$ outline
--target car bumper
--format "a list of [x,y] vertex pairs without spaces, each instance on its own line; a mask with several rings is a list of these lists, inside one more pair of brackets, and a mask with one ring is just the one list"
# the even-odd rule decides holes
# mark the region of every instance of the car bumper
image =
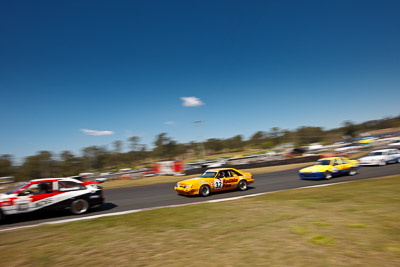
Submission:
[[196,189],[191,188],[187,189],[179,187],[175,187],[175,192],[176,190],[178,194],[185,195],[194,195],[198,193],[198,190]]
[[254,183],[254,179],[246,179],[247,183],[250,184]]
[[105,200],[104,198],[100,197],[98,198],[93,198],[89,200],[89,204],[91,207],[94,206],[99,206],[103,204],[104,204]]
[[300,179],[323,179],[325,177],[323,172],[315,172],[317,173],[313,172],[315,173],[299,173]]

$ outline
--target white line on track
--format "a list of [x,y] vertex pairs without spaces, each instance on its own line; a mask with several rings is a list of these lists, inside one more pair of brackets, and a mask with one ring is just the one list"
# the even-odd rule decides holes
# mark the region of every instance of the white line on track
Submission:
[[[209,203],[215,203],[234,200],[263,195],[279,192],[291,190],[304,189],[335,185],[348,183],[360,180],[353,180],[355,181],[337,182],[339,183],[324,184],[309,186],[302,187],[290,189],[279,190],[268,192],[259,193],[240,196],[220,199],[203,201],[199,202],[182,204],[170,205],[139,209],[118,212],[103,214],[96,215],[83,217],[46,222],[36,224],[0,229],[0,232],[15,230],[30,228],[39,226],[48,225],[53,225],[66,223],[71,222],[87,220],[111,216],[125,215],[126,214],[136,213],[149,210],[154,210],[164,208],[182,207],[183,206],[195,205]],[[369,178],[372,179],[376,179],[385,178],[387,177],[381,177],[377,178]],[[368,179],[362,179],[365,180],[370,180]]]

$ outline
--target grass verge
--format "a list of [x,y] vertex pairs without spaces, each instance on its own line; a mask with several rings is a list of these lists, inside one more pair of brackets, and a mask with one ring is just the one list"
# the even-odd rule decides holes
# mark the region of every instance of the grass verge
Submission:
[[185,266],[379,266],[400,266],[400,176],[387,178],[358,181],[326,187],[292,190],[226,202],[153,210],[128,215],[109,217],[60,225],[46,226],[0,233],[0,262],[5,266]]

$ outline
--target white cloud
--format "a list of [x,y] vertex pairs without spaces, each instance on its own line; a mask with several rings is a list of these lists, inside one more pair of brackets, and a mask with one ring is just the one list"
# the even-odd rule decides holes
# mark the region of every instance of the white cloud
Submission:
[[204,105],[204,104],[199,98],[195,97],[183,97],[179,98],[183,101],[183,104],[181,105],[188,107],[195,107]]
[[88,135],[96,136],[111,135],[115,133],[112,131],[101,131],[85,129],[80,129],[80,131]]
[[164,123],[167,125],[173,125],[176,123],[172,121],[168,121]]

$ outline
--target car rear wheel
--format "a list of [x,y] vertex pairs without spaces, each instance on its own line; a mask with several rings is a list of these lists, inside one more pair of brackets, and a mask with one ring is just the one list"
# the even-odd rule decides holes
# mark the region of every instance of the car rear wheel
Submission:
[[351,168],[349,172],[349,175],[352,176],[357,174],[357,169],[355,168]]
[[4,221],[5,217],[5,216],[1,210],[0,211],[0,223],[2,223]]
[[71,203],[70,208],[71,213],[78,215],[81,214],[85,213],[89,208],[89,205],[87,201],[83,199],[79,199],[75,200]]
[[324,177],[327,181],[328,180],[332,178],[332,174],[328,171],[326,171],[324,175]]
[[210,187],[207,185],[202,185],[199,190],[199,195],[203,197],[209,196],[210,194]]
[[237,186],[237,187],[240,191],[244,191],[248,188],[247,183],[247,181],[245,180],[240,180]]

